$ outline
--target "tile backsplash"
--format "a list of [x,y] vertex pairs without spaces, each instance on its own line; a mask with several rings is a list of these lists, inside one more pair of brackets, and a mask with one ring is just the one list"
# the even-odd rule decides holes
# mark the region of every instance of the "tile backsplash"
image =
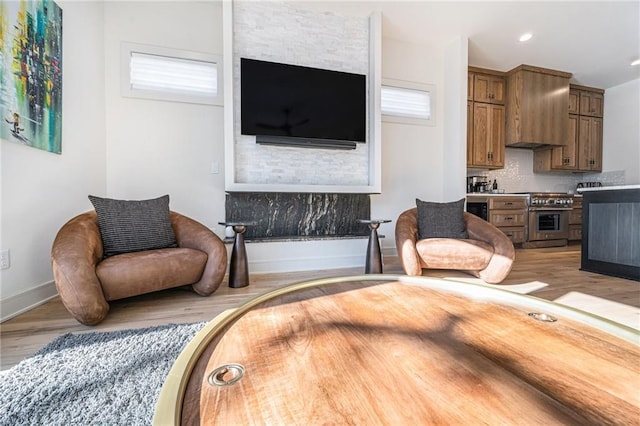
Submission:
[[508,148],[505,153],[505,168],[496,170],[467,169],[467,176],[487,176],[492,183],[495,178],[499,189],[508,193],[523,192],[563,192],[574,193],[578,182],[589,182],[600,181],[604,186],[621,185],[625,184],[625,171],[611,171],[600,173],[533,173],[533,150]]

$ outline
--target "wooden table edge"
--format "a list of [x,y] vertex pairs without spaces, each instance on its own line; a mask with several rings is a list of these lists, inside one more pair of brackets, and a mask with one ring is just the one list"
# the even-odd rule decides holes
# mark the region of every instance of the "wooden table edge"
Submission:
[[522,306],[526,304],[527,309],[536,310],[549,314],[557,314],[593,327],[640,346],[640,331],[584,311],[533,296],[514,292],[491,285],[471,283],[445,278],[383,274],[366,274],[360,275],[325,278],[291,284],[256,297],[237,308],[225,310],[204,326],[185,347],[174,363],[162,387],[155,409],[153,421],[153,426],[180,425],[185,391],[192,371],[200,356],[210,342],[212,336],[256,306],[264,302],[288,293],[311,287],[354,281],[396,281],[415,284],[428,283],[430,288],[452,292],[476,300],[494,299],[498,294],[503,302]]

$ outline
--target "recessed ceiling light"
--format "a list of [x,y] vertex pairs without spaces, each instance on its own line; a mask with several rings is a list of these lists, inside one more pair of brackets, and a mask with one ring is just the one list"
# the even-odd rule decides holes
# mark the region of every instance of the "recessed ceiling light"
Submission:
[[533,34],[531,33],[525,33],[521,35],[519,39],[520,42],[525,42],[529,40],[533,37]]
[[631,64],[631,66],[635,66],[640,65],[640,59],[638,59],[634,60]]

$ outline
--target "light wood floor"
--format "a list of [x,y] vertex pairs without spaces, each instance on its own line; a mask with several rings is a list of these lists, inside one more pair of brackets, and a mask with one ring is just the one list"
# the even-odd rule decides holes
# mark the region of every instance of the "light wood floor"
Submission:
[[[32,310],[0,324],[0,370],[8,369],[47,344],[56,337],[70,332],[77,333],[95,331],[108,331],[131,328],[138,328],[171,323],[186,323],[210,320],[226,309],[233,308],[261,294],[285,285],[317,278],[362,274],[363,268],[347,268],[318,271],[252,275],[250,287],[231,289],[223,282],[220,288],[211,297],[201,297],[187,290],[175,289],[113,302],[108,316],[101,324],[91,327],[82,325],[75,321],[65,309],[58,297]],[[640,308],[640,282],[580,271],[580,245],[571,245],[566,247],[518,250],[512,272],[502,284],[508,285],[521,284],[539,281],[547,284],[544,288],[534,291],[530,295],[549,300],[553,300],[570,292],[579,292]],[[402,270],[397,257],[384,257],[385,273],[401,274]],[[449,271],[429,271],[427,275],[438,277],[459,277],[467,281],[473,278],[466,274]]]

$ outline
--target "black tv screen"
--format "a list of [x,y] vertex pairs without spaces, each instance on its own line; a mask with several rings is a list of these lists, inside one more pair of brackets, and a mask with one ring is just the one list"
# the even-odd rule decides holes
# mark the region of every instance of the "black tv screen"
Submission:
[[241,58],[241,133],[247,135],[318,139],[320,144],[324,140],[366,142],[366,76],[364,75]]

